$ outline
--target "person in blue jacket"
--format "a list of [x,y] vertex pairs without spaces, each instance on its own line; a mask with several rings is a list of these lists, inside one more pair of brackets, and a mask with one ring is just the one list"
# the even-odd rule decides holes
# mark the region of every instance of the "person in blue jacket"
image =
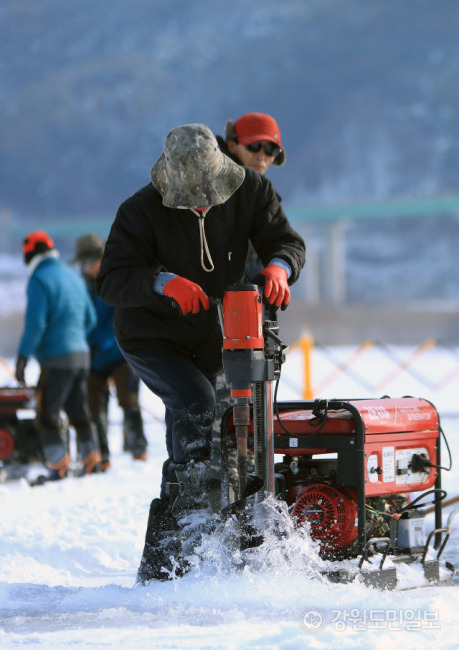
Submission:
[[50,468],[49,479],[63,479],[67,474],[70,463],[68,447],[60,416],[61,409],[65,412],[76,433],[78,452],[86,474],[99,470],[100,456],[87,402],[86,382],[90,358],[87,337],[96,323],[96,315],[92,302],[82,279],[60,259],[51,237],[45,231],[35,231],[28,234],[23,242],[24,261],[30,272],[27,288],[27,302],[24,329],[19,346],[15,375],[18,383],[25,384],[25,368],[30,357],[34,356],[41,366],[36,395],[36,416],[43,453]]
[[101,470],[110,468],[110,452],[108,438],[108,425],[107,421],[109,390],[108,383],[111,378],[115,385],[118,402],[124,413],[124,449],[132,453],[134,460],[147,460],[147,441],[144,434],[143,421],[138,401],[139,379],[125,359],[117,343],[113,328],[113,317],[114,309],[99,298],[96,291],[95,282],[98,275],[105,245],[96,233],[89,233],[80,237],[75,244],[75,258],[72,262],[78,262],[81,266],[82,274],[96,310],[97,324],[88,337],[91,354],[91,364],[88,379],[88,401],[92,419],[96,426],[102,459]]

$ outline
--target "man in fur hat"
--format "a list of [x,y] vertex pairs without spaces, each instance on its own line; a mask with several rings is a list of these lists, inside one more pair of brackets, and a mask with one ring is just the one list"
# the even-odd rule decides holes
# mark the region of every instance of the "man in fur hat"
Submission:
[[160,496],[151,503],[144,548],[137,580],[143,584],[152,579],[166,579],[183,573],[186,569],[177,535],[185,512],[208,507],[206,488],[209,471],[210,441],[215,409],[215,378],[222,365],[222,335],[214,299],[222,299],[228,286],[243,282],[249,240],[264,264],[265,299],[275,307],[287,306],[290,299],[290,285],[297,280],[305,259],[304,241],[290,226],[269,180],[252,170],[239,166],[221,151],[213,133],[203,124],[187,124],[176,128],[167,135],[163,152],[151,169],[151,182],[121,204],[108,237],[97,282],[100,298],[115,307],[114,326],[116,337],[125,357],[150,390],[161,398],[165,406],[167,458],[164,464]]

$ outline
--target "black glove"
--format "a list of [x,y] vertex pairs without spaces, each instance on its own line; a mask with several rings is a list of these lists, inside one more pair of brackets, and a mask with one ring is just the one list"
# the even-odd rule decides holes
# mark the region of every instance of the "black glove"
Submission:
[[19,355],[16,364],[15,377],[18,382],[23,385],[25,384],[25,370],[28,360],[26,357]]

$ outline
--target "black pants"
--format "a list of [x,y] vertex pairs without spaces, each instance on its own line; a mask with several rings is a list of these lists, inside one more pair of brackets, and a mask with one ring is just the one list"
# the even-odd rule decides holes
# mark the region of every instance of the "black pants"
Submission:
[[37,386],[36,400],[37,404],[36,410],[37,422],[41,435],[43,450],[48,461],[56,463],[56,456],[62,458],[67,452],[67,442],[64,438],[60,418],[60,411],[63,410],[67,415],[70,423],[75,429],[77,437],[78,446],[85,450],[85,454],[96,448],[87,401],[87,369],[59,368],[50,368],[44,367],[41,371]]
[[148,388],[163,401],[165,406],[166,442],[168,458],[164,464],[160,497],[166,497],[165,484],[168,474],[167,470],[170,462],[181,463],[191,460],[204,460],[210,457],[211,434],[215,411],[215,386],[216,374],[206,376],[184,352],[174,347],[165,345],[158,349],[152,348],[133,353],[122,350],[127,360]]

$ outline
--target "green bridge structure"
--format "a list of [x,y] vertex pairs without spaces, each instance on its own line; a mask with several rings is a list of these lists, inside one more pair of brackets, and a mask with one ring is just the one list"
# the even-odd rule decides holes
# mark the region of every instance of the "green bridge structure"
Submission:
[[437,197],[388,199],[379,201],[358,201],[345,203],[316,204],[296,206],[284,206],[291,223],[334,222],[344,219],[348,220],[363,219],[376,219],[392,217],[421,217],[451,215],[459,215],[459,194]]
[[[295,290],[298,296],[310,303],[326,302],[337,305],[344,304],[346,299],[346,281],[345,236],[350,223],[356,220],[375,220],[406,217],[417,218],[430,217],[459,216],[459,194],[442,196],[397,198],[382,200],[362,200],[344,203],[332,203],[295,205],[283,204],[284,209],[291,223],[304,237],[307,243],[309,242],[306,268]],[[116,209],[112,215],[90,214],[48,218],[43,215],[17,219],[12,212],[4,208],[0,212],[0,245],[3,252],[13,252],[20,249],[20,245],[25,234],[31,230],[38,229],[46,230],[55,239],[65,242],[66,247],[73,247],[72,241],[82,234],[94,231],[106,240],[115,216]],[[324,240],[324,244],[320,252],[313,244],[314,236],[319,230]]]
[[[307,251],[307,266],[300,279],[301,297],[310,303],[317,304],[323,302],[339,306],[346,303],[346,251],[345,236],[350,224],[356,220],[378,220],[392,218],[417,218],[455,216],[459,217],[459,194],[433,197],[401,198],[376,201],[358,201],[346,203],[291,206],[284,207],[286,213],[293,224],[310,244]],[[320,228],[324,240],[323,251],[314,246],[314,234]]]

